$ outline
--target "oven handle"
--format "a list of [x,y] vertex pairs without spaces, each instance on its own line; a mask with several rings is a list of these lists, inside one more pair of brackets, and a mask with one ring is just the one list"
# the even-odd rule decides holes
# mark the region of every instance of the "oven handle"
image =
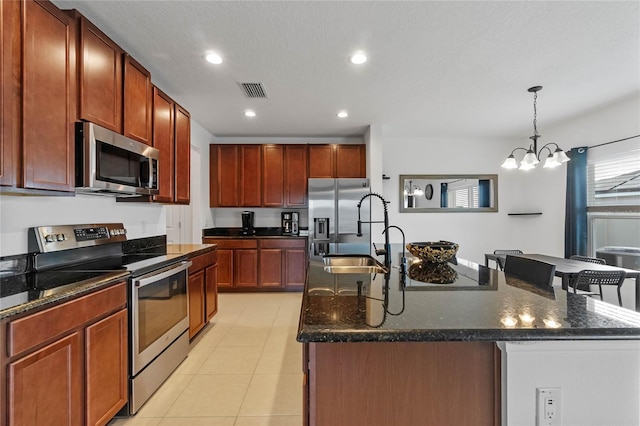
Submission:
[[149,274],[140,277],[134,280],[135,287],[142,287],[156,282],[167,277],[171,276],[188,269],[192,265],[192,261],[183,261],[177,266],[173,265],[159,270]]

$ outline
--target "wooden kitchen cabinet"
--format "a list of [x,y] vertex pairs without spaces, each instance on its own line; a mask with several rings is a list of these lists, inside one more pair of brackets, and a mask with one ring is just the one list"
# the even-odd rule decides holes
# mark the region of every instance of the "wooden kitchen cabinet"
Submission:
[[0,185],[17,186],[17,177],[19,172],[20,156],[19,158],[21,131],[20,133],[21,107],[21,62],[20,58],[21,48],[21,34],[20,29],[21,3],[12,1],[0,1],[0,42],[2,47],[0,51]]
[[298,207],[303,208],[307,207],[308,202],[307,198],[308,188],[308,154],[307,145],[284,145],[284,187],[285,205],[288,207]]
[[217,244],[218,248],[217,278],[218,290],[222,291],[301,290],[305,284],[307,259],[306,247],[307,241],[303,238],[227,238],[203,237],[203,244]]
[[[76,26],[74,19],[47,1],[25,1],[20,3],[22,10],[22,30],[20,34],[22,46],[21,80],[22,134],[16,139],[21,141],[20,154],[14,153],[13,159],[22,158],[21,164],[13,162],[15,180],[9,184],[21,188],[73,192],[75,187],[74,180],[75,171],[74,154],[74,125],[76,118]],[[3,7],[11,11],[14,6],[8,5]],[[10,69],[16,70],[10,63]]]
[[182,204],[190,204],[190,116],[189,112],[176,103],[175,106],[175,166],[174,170],[175,178],[175,203]]
[[335,165],[336,169],[335,173],[337,178],[366,178],[366,145],[362,144],[356,145],[340,144],[335,146]]
[[123,108],[123,135],[152,146],[152,103],[153,95],[152,90],[151,75],[149,71],[129,55],[125,53],[124,57]]
[[82,399],[83,390],[81,337],[77,331],[8,365],[8,392],[11,397],[11,401],[8,405],[8,425],[79,425],[83,424],[82,413],[83,408]]
[[106,425],[128,401],[127,362],[128,358],[127,347],[127,310],[124,309],[100,321],[87,327],[86,332],[85,350],[86,354],[86,404],[85,417],[88,425]]
[[235,207],[239,206],[239,199],[238,194],[239,190],[238,183],[239,153],[236,145],[210,145],[210,179],[209,183],[210,193],[210,207]]
[[122,77],[123,71],[123,50],[98,28],[76,10],[67,12],[76,19],[79,28],[78,47],[78,109],[79,119],[92,122],[118,133],[122,133],[122,107],[123,85]]
[[42,424],[105,425],[127,402],[128,331],[126,303],[127,291],[126,282],[121,282],[49,308],[14,319],[10,318],[0,324],[4,350],[0,354],[2,378],[6,370],[7,393],[2,395],[2,414],[0,425],[38,425]]
[[309,178],[362,178],[366,177],[366,145],[362,144],[343,144],[323,145],[309,145]]
[[170,97],[154,86],[153,89],[153,147],[159,150],[159,161],[158,180],[159,194],[154,196],[153,200],[157,202],[168,203],[173,203],[175,195],[175,176],[174,172],[175,164],[175,134],[174,136],[175,123],[174,102]]
[[204,271],[202,270],[196,273],[190,273],[188,279],[189,316],[189,339],[193,338],[205,325],[205,313],[204,309],[205,301],[204,297],[205,287],[205,282]]
[[285,205],[284,188],[284,145],[262,145],[262,205],[265,207],[281,207]]
[[207,253],[196,256],[190,259],[192,263],[189,269],[188,284],[189,312],[189,338],[192,339],[213,317],[217,311],[217,273],[218,251],[214,250]]
[[257,207],[262,205],[262,149],[261,145],[238,145],[239,155],[239,190],[240,192],[239,205],[245,207]]

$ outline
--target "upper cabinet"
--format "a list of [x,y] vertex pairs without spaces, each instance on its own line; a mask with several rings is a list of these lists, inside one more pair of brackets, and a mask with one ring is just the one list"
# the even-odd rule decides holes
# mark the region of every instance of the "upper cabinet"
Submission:
[[307,145],[284,145],[284,187],[285,205],[288,207],[307,207],[308,177],[308,158]]
[[2,94],[2,114],[1,183],[13,189],[48,190],[74,192],[74,124],[76,117],[76,29],[74,20],[51,3],[38,1],[8,2],[2,1],[2,52],[1,56]]
[[307,207],[307,174],[308,160],[307,145],[270,144],[266,145],[210,145],[210,207]]
[[122,80],[123,72],[123,50],[94,25],[77,11],[73,10],[68,13],[76,17],[79,28],[78,53],[78,95],[78,111],[79,119],[89,121],[116,132],[122,133],[122,104],[123,84]]
[[160,193],[153,197],[153,201],[165,203],[190,204],[190,114],[181,107],[167,95],[157,88],[153,86],[153,146],[160,151],[158,179]]
[[152,145],[151,127],[152,107],[152,88],[150,72],[129,55],[125,53],[124,62],[124,89],[123,100],[124,98],[123,134],[148,145]]
[[309,145],[309,178],[362,178],[366,177],[366,146],[363,144],[338,144],[336,145]]
[[175,178],[175,202],[181,204],[189,204],[190,200],[190,118],[190,113],[176,103],[175,106],[175,166],[174,170]]

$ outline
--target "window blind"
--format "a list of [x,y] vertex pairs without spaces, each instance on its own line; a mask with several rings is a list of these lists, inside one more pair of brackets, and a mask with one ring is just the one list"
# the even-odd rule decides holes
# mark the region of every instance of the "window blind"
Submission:
[[587,206],[599,208],[606,207],[613,207],[640,206],[640,141],[629,141],[622,146],[616,146],[617,150],[596,148],[588,151],[587,164]]

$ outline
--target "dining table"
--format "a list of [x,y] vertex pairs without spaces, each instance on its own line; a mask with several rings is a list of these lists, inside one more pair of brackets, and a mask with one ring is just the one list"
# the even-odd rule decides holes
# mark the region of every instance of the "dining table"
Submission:
[[[568,290],[570,282],[575,279],[578,273],[583,270],[608,271],[613,271],[622,270],[626,272],[626,278],[635,280],[635,310],[640,313],[640,271],[611,265],[598,264],[560,257],[541,254],[530,254],[526,253],[524,254],[512,255],[540,261],[556,265],[555,276],[561,278],[562,282],[562,288]],[[490,260],[497,263],[498,259],[504,261],[507,255],[488,253],[484,255],[485,261],[485,266],[488,267]]]

